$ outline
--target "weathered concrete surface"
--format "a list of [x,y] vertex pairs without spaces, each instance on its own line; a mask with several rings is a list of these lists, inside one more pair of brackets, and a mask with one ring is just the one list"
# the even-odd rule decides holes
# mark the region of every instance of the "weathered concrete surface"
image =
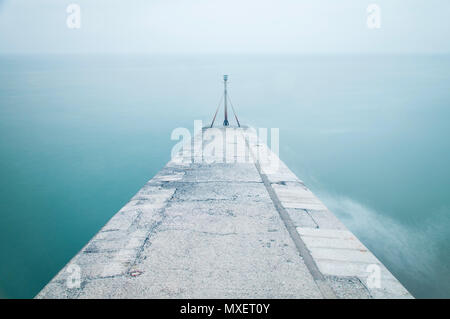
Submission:
[[[258,141],[254,132],[248,129],[227,128],[223,129],[207,129],[193,139],[194,143],[187,145],[116,214],[100,231],[56,276],[37,296],[37,298],[396,298],[412,297],[403,287],[361,242],[341,223],[269,149],[266,144]],[[379,272],[379,281],[373,282],[374,269]],[[77,270],[81,274],[78,288]]]

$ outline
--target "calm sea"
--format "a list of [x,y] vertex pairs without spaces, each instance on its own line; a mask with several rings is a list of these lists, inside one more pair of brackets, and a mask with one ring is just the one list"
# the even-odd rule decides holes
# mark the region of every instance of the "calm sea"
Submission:
[[365,244],[416,297],[450,297],[450,56],[169,56],[0,56],[0,298],[29,298],[34,296],[132,195],[168,161],[173,142],[169,134],[177,127],[193,128],[193,120],[210,121],[222,93],[222,74],[230,74],[229,92],[241,122],[254,127],[280,128],[280,156],[286,163]]

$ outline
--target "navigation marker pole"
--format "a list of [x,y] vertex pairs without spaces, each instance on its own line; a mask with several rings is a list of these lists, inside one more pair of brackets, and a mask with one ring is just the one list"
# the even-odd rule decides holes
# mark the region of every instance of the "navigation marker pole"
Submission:
[[229,126],[229,124],[227,114],[227,85],[228,75],[224,75],[224,119],[223,126]]
[[239,127],[241,127],[240,123],[237,116],[233,105],[231,101],[231,99],[228,101],[227,85],[228,75],[224,75],[224,93],[221,99],[217,108],[210,126],[210,128],[212,128],[221,105],[222,99],[224,100],[224,119],[223,126],[229,126],[228,115],[228,103],[229,101],[238,126]]

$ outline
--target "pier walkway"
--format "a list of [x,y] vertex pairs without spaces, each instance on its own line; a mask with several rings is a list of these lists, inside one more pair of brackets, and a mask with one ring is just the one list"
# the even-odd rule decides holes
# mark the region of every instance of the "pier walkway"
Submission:
[[119,211],[55,277],[37,296],[37,298],[412,298],[406,290],[380,262],[311,192],[264,143],[258,141],[254,132],[248,128],[221,128],[205,129],[193,139],[194,143],[187,145]]

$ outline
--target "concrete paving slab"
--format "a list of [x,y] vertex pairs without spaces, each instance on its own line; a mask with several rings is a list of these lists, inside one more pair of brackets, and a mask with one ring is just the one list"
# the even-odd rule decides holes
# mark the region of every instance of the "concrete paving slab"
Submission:
[[318,225],[306,210],[300,209],[287,209],[287,211],[292,221],[294,226],[297,227],[317,228],[319,227]]
[[345,226],[334,214],[327,210],[319,210],[307,209],[307,212],[318,226],[319,228],[323,229],[327,229],[348,230]]
[[338,298],[343,299],[370,299],[371,295],[369,291],[365,285],[358,278],[354,277],[345,277],[327,276],[327,282],[331,285],[332,289],[336,292]]

